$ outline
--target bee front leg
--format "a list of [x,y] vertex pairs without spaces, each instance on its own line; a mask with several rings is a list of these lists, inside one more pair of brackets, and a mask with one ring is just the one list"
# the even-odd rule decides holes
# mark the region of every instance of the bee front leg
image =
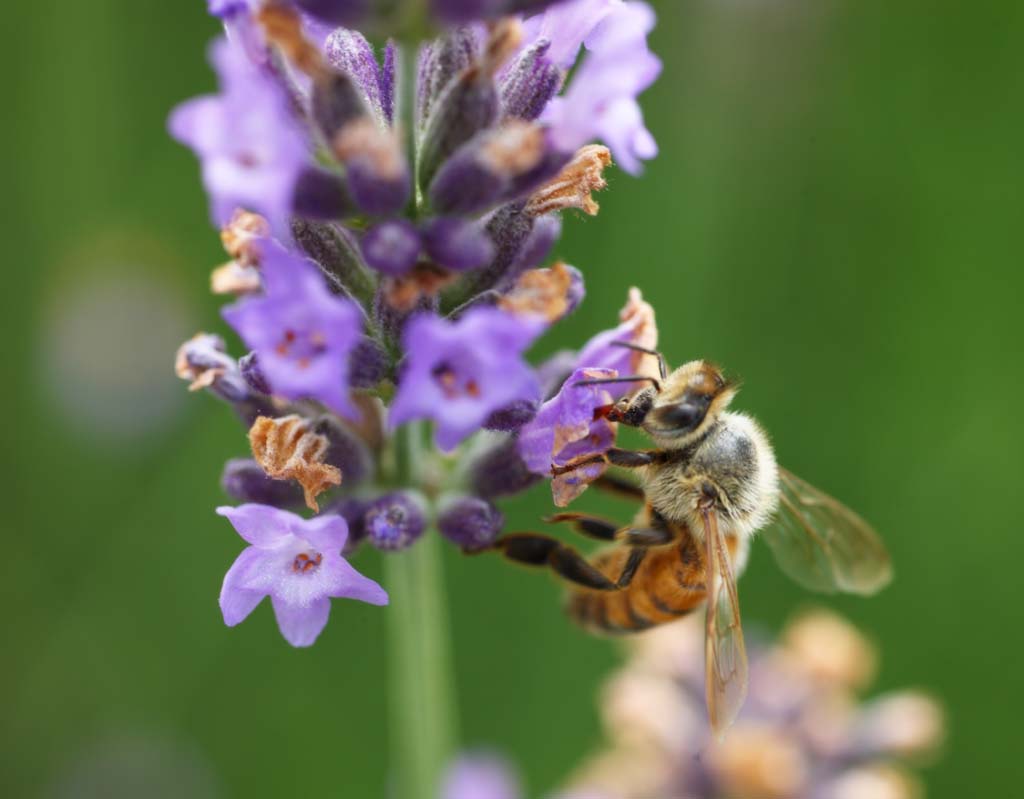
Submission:
[[571,472],[585,466],[603,462],[625,468],[639,468],[660,462],[665,458],[664,453],[657,450],[648,450],[634,451],[612,448],[605,452],[581,457],[570,461],[563,465],[551,464],[551,475],[558,476]]

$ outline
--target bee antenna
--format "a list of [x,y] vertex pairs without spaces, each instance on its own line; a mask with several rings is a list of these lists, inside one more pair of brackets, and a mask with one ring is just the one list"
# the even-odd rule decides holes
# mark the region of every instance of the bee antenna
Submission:
[[640,346],[631,342],[619,340],[610,342],[610,346],[616,346],[654,356],[658,359],[660,377],[663,381],[667,378],[668,372],[666,362],[664,357],[660,351]]
[[572,384],[573,387],[579,387],[604,384],[634,382],[649,382],[654,386],[656,391],[660,393],[661,389],[660,381],[656,378],[643,375],[626,375],[628,376],[600,378],[592,378],[580,380]]

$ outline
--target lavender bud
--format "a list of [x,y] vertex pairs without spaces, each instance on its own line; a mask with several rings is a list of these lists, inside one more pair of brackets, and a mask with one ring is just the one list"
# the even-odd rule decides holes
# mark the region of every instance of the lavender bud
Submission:
[[507,181],[504,177],[494,172],[478,160],[470,144],[462,148],[442,165],[428,188],[428,201],[432,210],[441,214],[463,214],[468,215],[495,205],[506,189]]
[[553,174],[546,155],[545,134],[539,126],[515,120],[498,128],[483,131],[461,147],[441,167],[428,190],[429,201],[434,210],[443,214],[475,214],[508,199],[511,195],[524,193],[540,185]]
[[333,284],[358,300],[365,301],[372,297],[374,288],[373,280],[362,259],[358,245],[347,230],[342,225],[297,219],[292,219],[291,229],[293,237],[301,250],[317,264]]
[[540,475],[530,471],[518,452],[517,441],[513,436],[493,447],[479,454],[471,461],[468,471],[470,476],[471,490],[476,494],[487,499],[519,493],[542,479]]
[[388,373],[388,357],[386,352],[376,340],[368,336],[362,336],[351,352],[349,363],[349,384],[355,388],[371,388],[377,385]]
[[539,402],[535,400],[519,400],[512,404],[491,413],[485,421],[483,427],[488,430],[502,432],[514,432],[533,419],[539,410]]
[[510,55],[517,49],[522,38],[521,24],[513,18],[506,18],[489,27],[486,45],[483,51],[472,64],[458,73],[432,106],[421,141],[419,176],[421,185],[429,185],[441,164],[461,146],[481,131],[492,126],[498,119],[500,112],[500,99],[494,76]]
[[375,216],[387,216],[402,210],[409,198],[412,190],[410,172],[398,136],[394,130],[383,128],[367,115],[347,125],[332,141],[333,152],[345,165],[349,190],[355,202],[365,213]]
[[232,498],[241,502],[251,502],[281,508],[297,507],[303,504],[304,498],[303,488],[293,481],[276,480],[268,476],[256,461],[248,458],[239,458],[228,460],[221,475],[221,485],[226,494]]
[[539,264],[547,255],[562,230],[558,216],[534,217],[524,212],[522,204],[511,204],[498,209],[488,220],[486,230],[495,248],[495,256],[487,267],[467,277],[464,285],[460,285],[456,305],[471,297],[492,289],[504,290],[512,286],[522,272]]
[[381,173],[373,161],[361,159],[348,164],[347,176],[349,181],[349,188],[356,203],[363,212],[372,216],[386,216],[397,213],[402,210],[408,201],[411,194],[411,178],[404,161],[394,176]]
[[418,70],[417,89],[417,106],[416,111],[417,127],[422,127],[426,122],[436,102],[452,80],[475,61],[478,53],[477,41],[472,29],[467,27],[451,29],[442,37],[430,44],[425,45],[421,52]]
[[318,20],[329,25],[340,26],[349,26],[359,21],[362,16],[369,10],[370,0],[293,0],[296,6],[306,13]]
[[420,249],[420,237],[415,227],[406,220],[395,219],[380,223],[370,228],[363,237],[361,243],[362,253],[367,264],[378,271],[391,276],[398,276],[407,272],[416,264]]
[[328,141],[332,141],[348,125],[367,115],[367,109],[363,99],[362,93],[352,77],[346,73],[334,70],[330,70],[316,80],[313,87],[311,103],[312,115]]
[[476,269],[490,262],[494,255],[494,245],[480,223],[476,221],[456,218],[438,218],[429,222],[423,231],[423,242],[426,252],[435,263],[456,271],[466,271]]
[[507,71],[501,83],[500,90],[504,114],[508,117],[514,117],[531,121],[537,119],[549,102],[561,89],[564,79],[564,72],[545,58],[551,43],[546,39],[540,39],[536,43],[525,49]]
[[352,486],[363,480],[373,469],[373,459],[367,447],[362,440],[354,431],[331,416],[323,416],[316,421],[314,432],[327,437],[328,449],[322,461],[338,468],[342,474],[342,480],[346,486]]
[[324,50],[327,61],[334,69],[350,76],[362,92],[364,101],[381,122],[388,122],[383,103],[381,74],[372,45],[367,40],[360,32],[343,27],[339,27],[328,35],[324,44]]
[[561,220],[556,214],[537,218],[518,251],[495,285],[500,290],[505,290],[511,287],[524,271],[537,267],[548,255],[561,233]]
[[382,110],[386,124],[394,126],[394,110],[398,49],[394,40],[388,39],[385,45],[383,61],[380,74],[381,98]]
[[341,554],[346,557],[356,551],[359,545],[366,539],[365,513],[371,504],[370,500],[354,497],[344,497],[333,503],[326,509],[324,513],[331,513],[341,516],[346,520],[349,530],[349,535]]
[[504,524],[504,517],[494,505],[479,497],[463,496],[447,501],[442,507],[438,517],[438,528],[443,535],[466,551],[478,551],[487,548],[493,543]]
[[205,389],[231,405],[242,420],[249,426],[258,415],[273,411],[273,404],[269,397],[253,391],[243,378],[236,360],[226,354],[226,347],[222,338],[215,335],[200,333],[182,345],[176,354],[175,371],[180,378],[190,381],[190,391]]
[[377,548],[383,550],[396,550],[406,548],[422,535],[426,526],[425,504],[419,496],[411,492],[404,491],[391,493],[374,501],[364,515],[367,535],[371,543]]
[[317,220],[331,220],[352,216],[355,212],[355,208],[349,196],[343,179],[339,175],[317,168],[306,168],[298,177],[293,191],[292,210],[299,217]]
[[241,375],[246,384],[254,391],[261,394],[267,395],[271,395],[271,389],[260,366],[257,352],[253,351],[239,359],[238,364]]

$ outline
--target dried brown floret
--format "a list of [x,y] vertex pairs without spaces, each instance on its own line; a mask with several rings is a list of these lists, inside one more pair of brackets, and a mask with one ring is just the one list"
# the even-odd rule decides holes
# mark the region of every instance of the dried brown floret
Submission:
[[564,263],[559,262],[547,269],[534,269],[524,272],[517,281],[514,287],[499,300],[499,306],[506,311],[518,315],[538,315],[553,323],[565,315],[569,307],[568,293],[572,283],[572,277]]
[[282,480],[294,479],[303,487],[307,506],[314,511],[320,511],[315,497],[329,488],[341,484],[342,476],[339,469],[323,462],[328,450],[329,442],[325,436],[313,431],[311,422],[297,415],[291,415],[279,418],[258,417],[249,432],[249,439],[254,457],[269,477]]
[[611,156],[608,148],[600,145],[586,145],[578,151],[570,162],[560,173],[531,196],[526,206],[526,212],[535,216],[540,216],[550,212],[576,208],[591,216],[596,215],[599,209],[597,202],[591,196],[592,192],[604,189],[607,185],[602,172],[611,162]]
[[400,312],[412,311],[421,297],[433,297],[454,280],[456,275],[428,264],[420,263],[407,274],[400,277],[388,278],[382,282],[383,296],[388,306]]

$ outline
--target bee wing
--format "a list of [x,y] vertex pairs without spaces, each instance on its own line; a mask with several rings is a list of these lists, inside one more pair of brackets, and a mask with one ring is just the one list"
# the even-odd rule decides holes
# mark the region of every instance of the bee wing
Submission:
[[719,530],[714,509],[704,510],[707,604],[706,616],[705,667],[706,697],[711,727],[716,737],[721,738],[732,724],[740,711],[747,694],[748,668],[735,580],[724,538]]
[[884,544],[869,524],[849,508],[786,470],[779,468],[780,503],[776,521],[762,533],[783,572],[808,589],[829,593],[839,591],[861,594],[874,594],[891,580],[892,572],[890,559]]

